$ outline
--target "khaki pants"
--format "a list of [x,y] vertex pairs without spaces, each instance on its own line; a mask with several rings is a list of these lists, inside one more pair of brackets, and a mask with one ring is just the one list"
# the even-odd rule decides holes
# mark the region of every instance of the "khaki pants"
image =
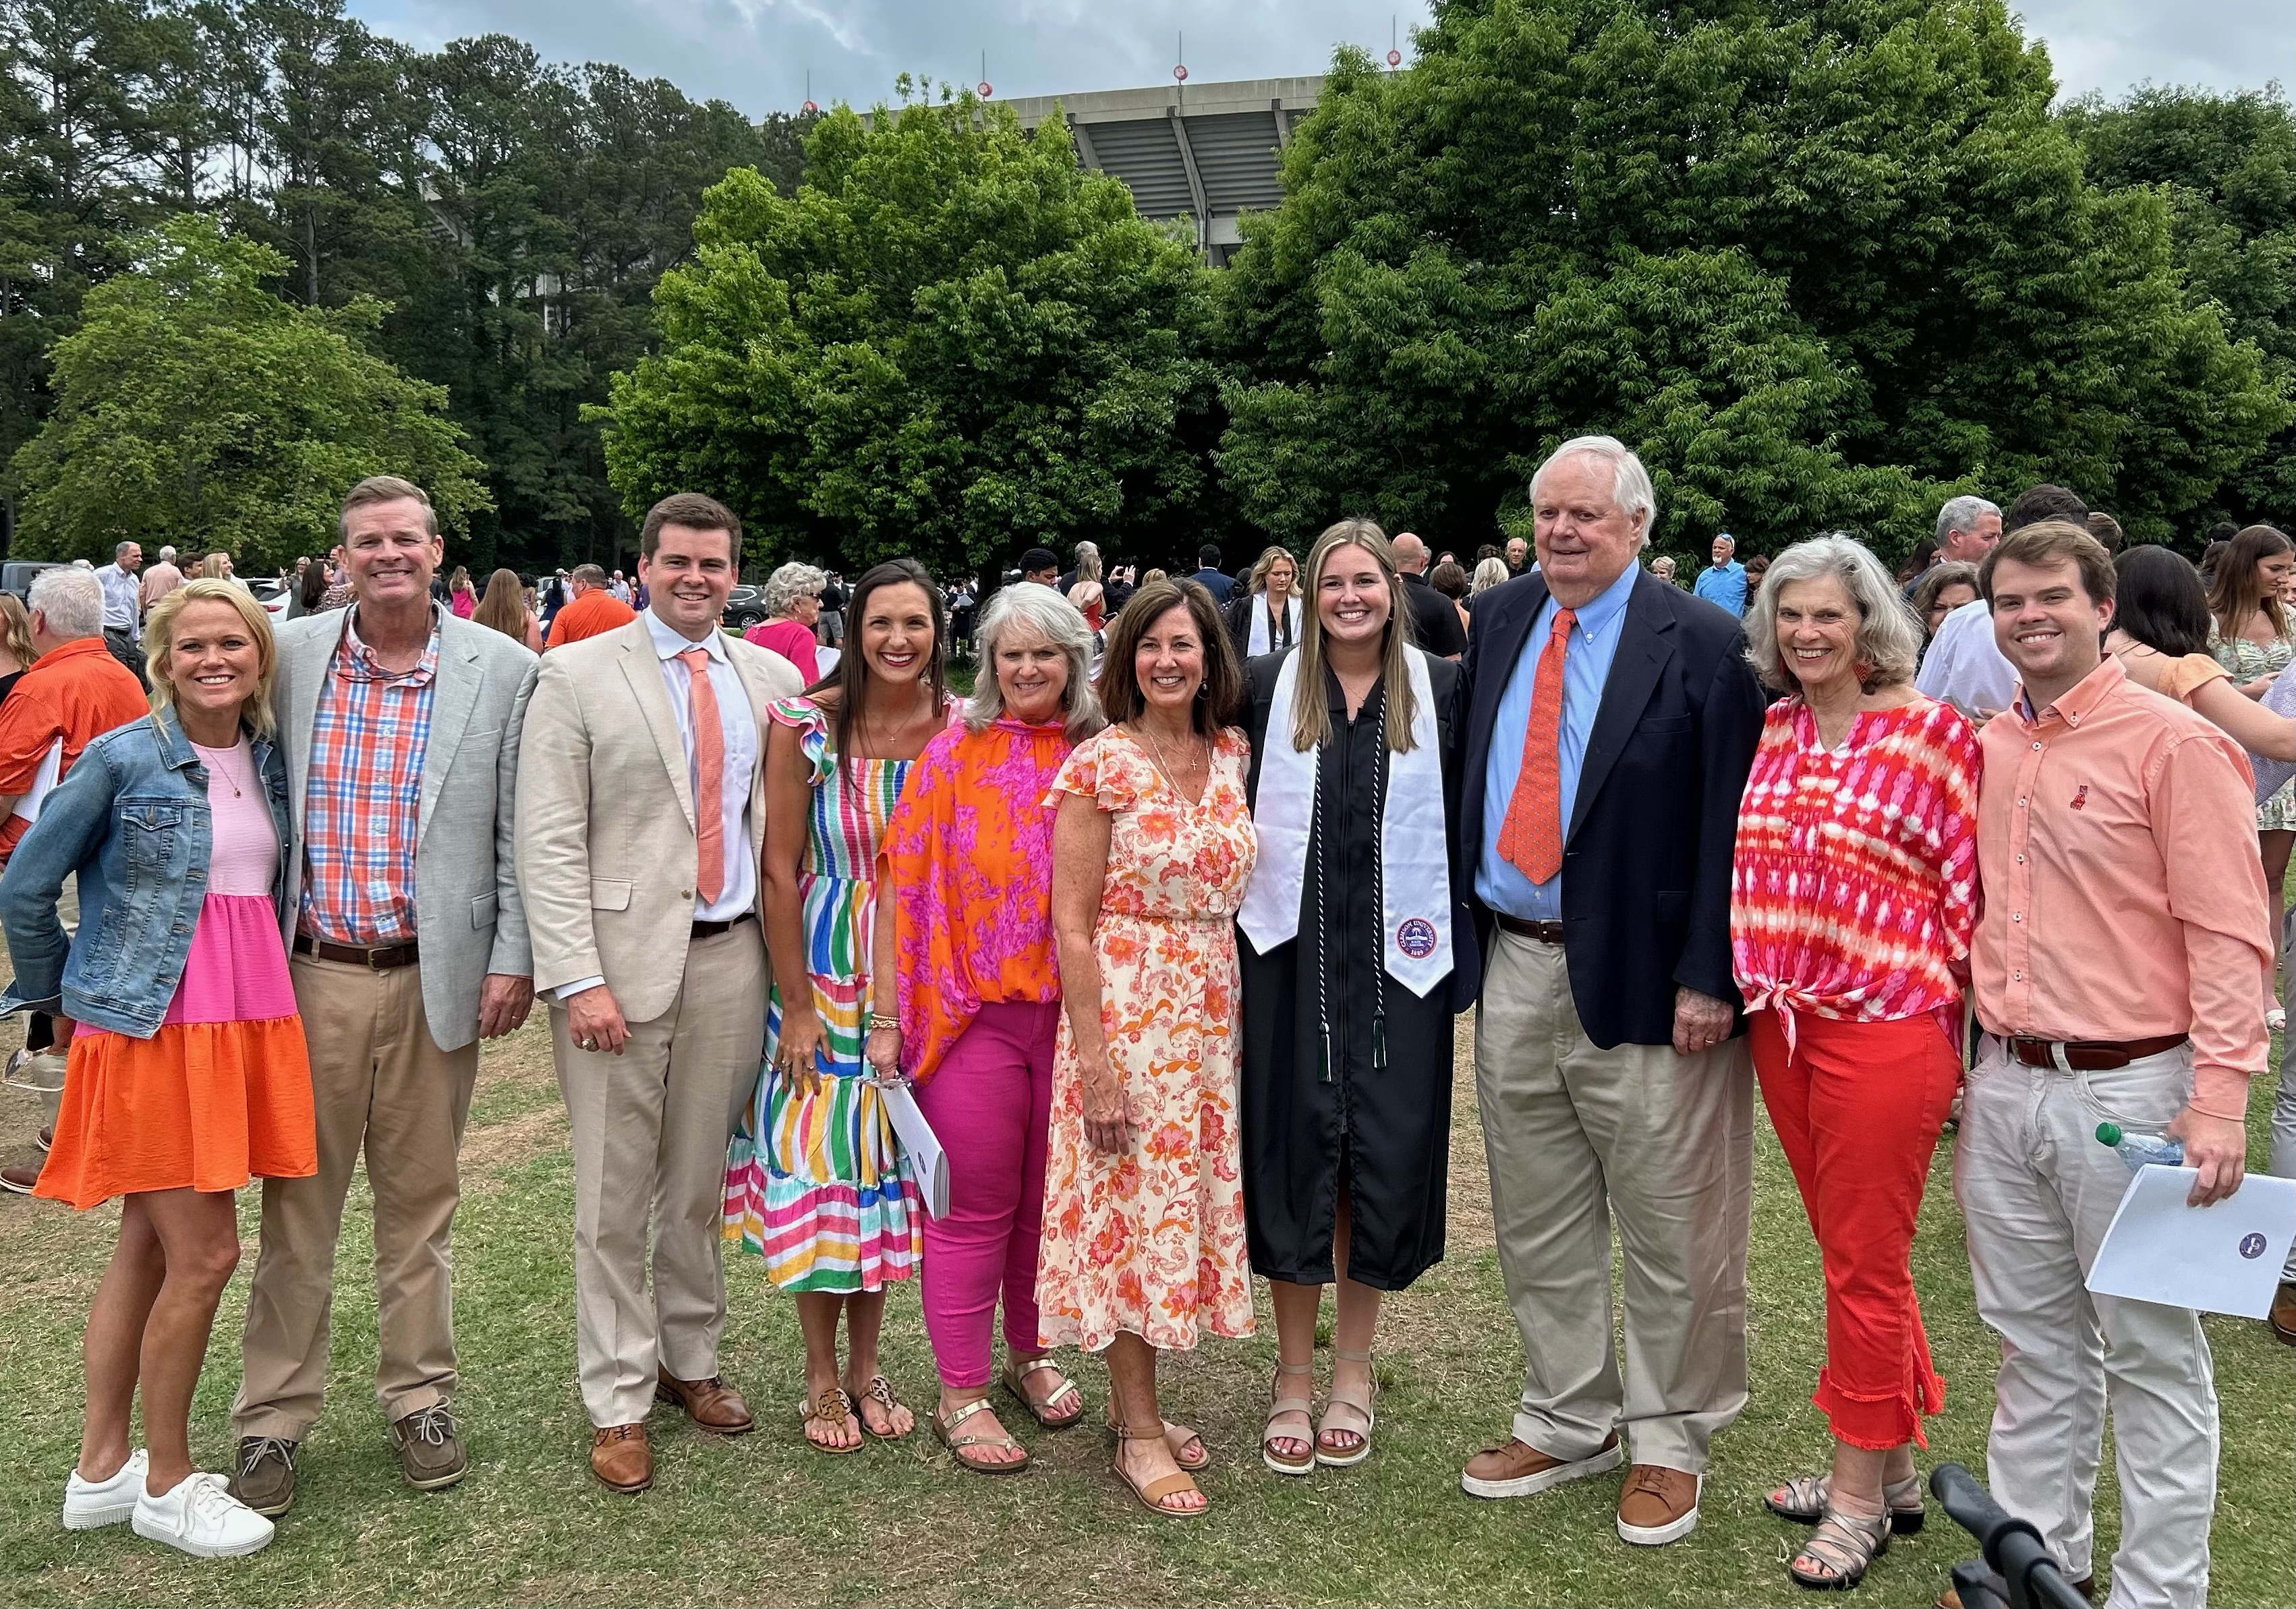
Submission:
[[2112,1558],[2109,1609],[2202,1609],[2208,1602],[2210,1526],[2217,1486],[2219,1430],[2210,1350],[2194,1311],[2088,1293],[2085,1278],[2130,1180],[2125,1163],[2093,1136],[2101,1120],[2155,1131],[2169,1123],[2192,1096],[2193,1053],[2187,1045],[2112,1070],[2076,1072],[2024,1067],[1989,1037],[1967,1081],[1954,1170],[1980,1316],[2003,1341],[1986,1467],[1993,1496],[2010,1512],[2034,1523],[2070,1577],[2093,1572],[2093,1499],[2108,1408],[2114,1433],[2122,1503],[2119,1548]]
[[[1711,1436],[1735,1418],[1747,1401],[1746,1267],[1751,1197],[1751,1074],[1743,1038],[1685,1058],[1666,1046],[1597,1049],[1584,1035],[1572,1001],[1563,948],[1495,930],[1476,1031],[1477,1082],[1501,1268],[1526,1352],[1526,1382],[1512,1433],[1544,1454],[1570,1462],[1591,1457],[1615,1429],[1627,1436],[1631,1461],[1702,1474]],[[1612,1338],[1611,1216],[1624,1253],[1624,1382]]]
[[459,1191],[457,1158],[480,1058],[476,1041],[451,1053],[438,1049],[424,1018],[419,965],[378,970],[296,954],[290,974],[309,1048],[316,1117],[318,1171],[313,1177],[264,1181],[259,1253],[250,1288],[242,1350],[243,1380],[233,1413],[235,1434],[303,1440],[320,1417],[326,1376],[336,1249],[351,1174],[363,1151],[373,1201],[379,1343],[377,1401],[390,1422],[450,1399],[455,1386],[449,1241]]
[[[721,1250],[727,1144],[760,1070],[767,976],[759,924],[752,920],[691,944],[679,997],[661,1017],[629,1026],[629,1040],[619,1056],[578,1050],[571,1041],[565,1007],[550,1004],[554,1054],[570,1121],[576,1175],[575,1264],[578,1377],[585,1407],[594,1426],[642,1422],[654,1400],[659,1368],[686,1381],[714,1376],[726,1311]],[[647,1292],[650,1238],[652,1291]]]

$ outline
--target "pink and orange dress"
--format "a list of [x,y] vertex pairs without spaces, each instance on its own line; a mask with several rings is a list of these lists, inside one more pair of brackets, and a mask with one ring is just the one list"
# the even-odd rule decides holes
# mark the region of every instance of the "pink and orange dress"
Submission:
[[206,892],[181,979],[160,1028],[148,1041],[80,1025],[69,1052],[67,1082],[51,1153],[37,1184],[37,1194],[86,1209],[117,1196],[185,1188],[209,1192],[234,1190],[253,1177],[305,1177],[317,1172],[311,1074],[274,897],[281,860],[279,838],[249,743],[228,749],[193,748],[208,772],[212,837]]

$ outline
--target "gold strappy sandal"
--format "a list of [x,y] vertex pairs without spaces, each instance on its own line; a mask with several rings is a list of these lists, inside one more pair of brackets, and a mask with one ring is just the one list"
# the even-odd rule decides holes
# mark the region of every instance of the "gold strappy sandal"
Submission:
[[[945,1417],[937,1410],[927,1417],[936,1439],[948,1450],[960,1467],[976,1474],[996,1475],[1015,1474],[1026,1469],[1031,1460],[1024,1449],[1006,1433],[996,1436],[955,1434],[956,1428],[989,1406],[985,1395],[963,1405]],[[1018,1459],[989,1462],[969,1455],[967,1450],[978,1447],[995,1447],[1022,1454]]]

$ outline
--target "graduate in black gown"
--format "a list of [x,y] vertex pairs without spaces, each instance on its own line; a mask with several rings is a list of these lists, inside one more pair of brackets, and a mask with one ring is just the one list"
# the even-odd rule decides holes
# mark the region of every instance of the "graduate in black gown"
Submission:
[[[1308,555],[1299,646],[1249,664],[1250,791],[1261,847],[1242,912],[1242,1162],[1250,1262],[1272,1285],[1281,1358],[1262,1451],[1267,1468],[1287,1475],[1358,1463],[1369,1454],[1374,1416],[1371,1353],[1382,1291],[1402,1289],[1442,1256],[1456,1013],[1472,1003],[1480,966],[1453,845],[1457,784],[1453,716],[1459,668],[1410,646],[1411,617],[1387,537],[1374,522],[1350,519],[1326,529]],[[1311,1424],[1314,1335],[1323,1286],[1339,1284],[1331,1397],[1321,1423]]]

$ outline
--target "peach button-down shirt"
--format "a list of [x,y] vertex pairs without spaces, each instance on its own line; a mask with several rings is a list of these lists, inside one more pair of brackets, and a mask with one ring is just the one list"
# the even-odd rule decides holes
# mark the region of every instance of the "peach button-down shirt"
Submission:
[[2262,986],[2273,957],[2249,765],[2238,746],[2202,716],[2130,681],[2112,657],[2036,715],[2022,695],[1984,729],[1977,836],[1983,902],[1971,956],[1979,1019],[1991,1032],[2062,1041],[2129,1041],[2189,1033],[2195,1061],[2194,1105],[2224,1116],[2243,1111],[2248,1078],[2267,1066]]

